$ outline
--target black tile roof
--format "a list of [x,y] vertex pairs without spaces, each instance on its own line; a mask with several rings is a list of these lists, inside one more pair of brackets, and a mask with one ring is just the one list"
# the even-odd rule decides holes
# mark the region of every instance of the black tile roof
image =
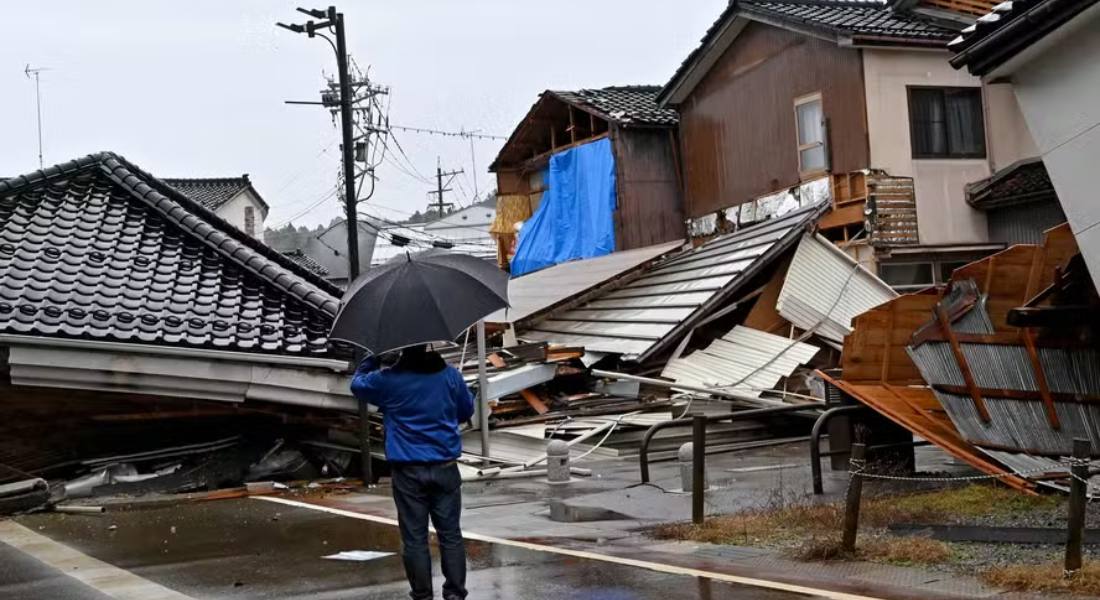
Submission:
[[[246,174],[240,177],[232,178],[190,178],[186,179],[172,178],[167,178],[162,181],[211,210],[216,211],[243,191],[251,187],[250,177]],[[267,210],[266,203],[254,192],[256,196]]]
[[550,93],[563,101],[586,110],[590,110],[605,119],[624,125],[673,126],[678,125],[679,115],[675,110],[661,108],[657,103],[657,96],[661,90],[660,86],[635,85],[633,86],[615,86],[598,89],[584,89],[576,91],[551,91]]
[[0,333],[87,339],[265,353],[318,356],[328,354],[327,333],[338,308],[340,289],[240,231],[197,202],[113,153],[101,153],[0,182]]
[[987,74],[1037,41],[1097,3],[1098,0],[1009,0],[998,5],[988,14],[980,18],[949,43],[949,49],[957,53],[950,63],[957,69],[966,66],[972,74],[981,76]]
[[700,45],[690,53],[658,95],[658,101],[664,106],[675,91],[718,42],[729,24],[739,17],[759,20],[781,27],[785,26],[805,30],[811,30],[839,38],[846,37],[865,44],[932,46],[945,46],[957,33],[957,29],[951,29],[928,18],[877,0],[797,0],[775,1],[732,0],[704,35]]
[[957,30],[936,23],[926,17],[909,12],[896,10],[879,1],[839,0],[802,0],[775,2],[742,1],[738,3],[744,11],[773,17],[782,21],[828,31],[844,36],[870,36],[910,42],[924,41],[941,44],[945,44],[957,35]]
[[322,265],[300,250],[294,250],[296,251],[282,252],[284,256],[300,265],[314,274],[323,277],[329,275],[329,271]]
[[988,178],[968,185],[966,191],[968,202],[977,209],[987,210],[1031,202],[1051,200],[1057,200],[1057,195],[1044,163],[1040,157],[1019,161],[1000,170]]

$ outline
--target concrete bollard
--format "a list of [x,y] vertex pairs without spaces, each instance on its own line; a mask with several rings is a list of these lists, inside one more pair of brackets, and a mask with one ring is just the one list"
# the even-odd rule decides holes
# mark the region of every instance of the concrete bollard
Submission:
[[569,484],[571,480],[570,459],[570,448],[568,444],[561,440],[552,440],[547,447],[547,482],[552,485],[562,485]]
[[[678,452],[678,457],[680,472],[680,476],[682,485],[681,489],[684,493],[688,493],[692,490],[693,480],[693,445],[690,441],[682,445]],[[703,485],[704,489],[710,489],[704,477]]]

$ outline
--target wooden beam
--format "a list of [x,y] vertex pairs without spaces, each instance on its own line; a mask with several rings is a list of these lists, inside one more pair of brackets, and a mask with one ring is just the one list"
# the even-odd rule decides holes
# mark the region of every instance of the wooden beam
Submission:
[[974,402],[983,422],[989,422],[991,418],[981,393],[977,385],[966,358],[951,326],[951,322],[946,312],[940,304],[934,309],[940,326],[947,337],[956,361],[961,371],[970,396]]
[[569,117],[569,124],[570,142],[575,144],[577,141],[576,131],[575,112],[573,106],[569,105],[568,109]]
[[1061,429],[1060,419],[1057,413],[1053,397],[1049,388],[1047,380],[1035,346],[1032,334],[1029,329],[1023,329],[1023,337],[1031,365],[1035,375],[1040,394],[1047,411],[1048,420],[1053,429],[1057,430]]
[[550,410],[540,398],[535,393],[528,389],[520,391],[521,395],[528,404],[540,415],[545,415]]
[[525,170],[544,161],[549,159],[553,155],[575,147],[581,145],[603,139],[608,137],[608,133],[603,133],[592,137],[580,140],[574,144],[570,144],[562,146],[550,151],[535,155],[530,159],[523,163],[519,168]]
[[555,149],[557,145],[556,130],[554,125],[550,125],[551,145],[551,152]]
[[[996,388],[974,388],[986,397],[1026,401],[1043,401],[1043,395],[1040,391]],[[1077,394],[1057,392],[1049,392],[1052,399],[1057,402],[1100,403],[1100,395],[1092,394]],[[965,386],[937,384],[930,386],[935,390],[949,394],[966,396],[970,394],[970,388]]]

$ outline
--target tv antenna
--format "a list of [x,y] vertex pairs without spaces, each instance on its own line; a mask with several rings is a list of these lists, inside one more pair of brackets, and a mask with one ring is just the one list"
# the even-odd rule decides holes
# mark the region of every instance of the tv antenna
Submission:
[[38,156],[40,165],[40,169],[44,168],[43,153],[42,130],[41,100],[40,85],[40,73],[51,69],[47,68],[33,68],[27,63],[24,72],[28,79],[33,78],[35,82],[37,118],[38,148],[39,149]]

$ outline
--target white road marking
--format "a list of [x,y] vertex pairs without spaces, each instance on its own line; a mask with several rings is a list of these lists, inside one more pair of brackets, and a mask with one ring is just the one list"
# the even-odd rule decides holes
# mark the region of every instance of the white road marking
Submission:
[[[533,551],[555,554],[640,568],[664,573],[708,579],[742,585],[824,598],[831,600],[882,600],[882,599],[772,581],[699,570],[584,551],[561,548],[464,532],[464,537],[470,540],[525,549]],[[393,526],[397,526],[398,522],[393,519],[322,506],[276,497],[257,496],[252,499],[323,512],[355,519]]]
[[190,597],[159,585],[119,568],[88,556],[11,521],[0,522],[0,541],[44,563],[102,593],[118,600],[195,600]]

